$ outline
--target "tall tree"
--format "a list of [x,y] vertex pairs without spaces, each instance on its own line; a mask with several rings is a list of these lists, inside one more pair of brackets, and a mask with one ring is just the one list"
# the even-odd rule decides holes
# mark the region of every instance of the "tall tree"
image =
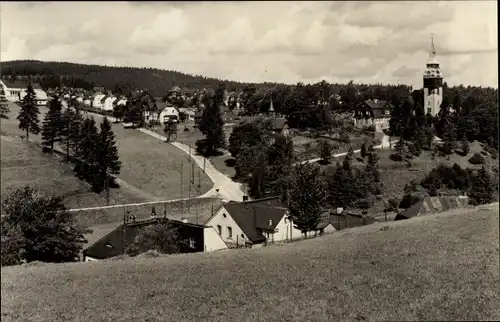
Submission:
[[62,124],[63,124],[61,133],[62,139],[63,137],[66,153],[66,160],[69,161],[70,159],[70,152],[75,152],[80,136],[80,129],[82,125],[83,121],[81,115],[71,108],[66,108],[62,115]]
[[263,125],[259,122],[251,122],[236,126],[231,133],[229,139],[229,145],[228,149],[232,156],[235,158],[244,146],[254,146],[258,144],[267,142],[263,129]]
[[29,187],[15,191],[7,197],[4,205],[2,223],[2,242],[6,241],[16,245],[20,248],[10,250],[19,255],[18,260],[50,262],[70,262],[78,260],[78,256],[86,241],[83,235],[87,231],[78,225],[74,213],[68,212],[63,203],[61,198],[53,196],[43,196],[35,190]]
[[8,115],[10,113],[10,109],[8,107],[8,101],[6,98],[4,89],[1,86],[0,91],[0,119],[7,119],[9,118]]
[[300,230],[304,234],[311,231],[315,231],[318,224],[319,224],[322,207],[325,201],[325,182],[318,176],[319,168],[309,163],[305,163],[294,167],[291,174],[288,195],[288,201],[290,213],[296,228]]
[[40,132],[39,118],[38,117],[40,113],[37,105],[36,98],[36,94],[30,82],[26,91],[26,94],[21,103],[21,109],[17,118],[19,121],[19,129],[26,131],[26,139],[29,140],[29,134],[39,134]]
[[62,116],[62,108],[60,100],[56,98],[49,101],[49,110],[44,119],[42,126],[42,146],[46,151],[46,149],[53,153],[54,143],[61,141],[64,127]]
[[105,117],[100,126],[100,130],[96,144],[96,161],[98,168],[92,181],[92,185],[95,192],[99,193],[105,189],[106,191],[107,202],[109,202],[109,190],[110,178],[112,181],[113,177],[119,175],[121,167],[121,163],[119,160],[118,149],[116,146],[116,142],[114,132],[112,131],[111,124],[107,118]]
[[469,195],[470,204],[474,205],[478,205],[490,203],[494,201],[494,197],[495,189],[492,182],[491,177],[487,169],[483,166],[477,173],[473,178],[472,186],[469,192],[468,197]]
[[92,184],[94,174],[99,171],[99,166],[97,162],[97,151],[96,147],[99,140],[99,135],[97,126],[95,120],[91,117],[85,119],[82,125],[79,138],[78,139],[78,144],[75,150],[75,165],[74,170],[77,177],[91,184]]
[[225,136],[223,127],[224,123],[221,116],[220,108],[223,103],[225,87],[222,83],[218,87],[213,96],[211,97],[209,106],[205,107],[203,111],[199,126],[200,131],[205,135],[205,147],[204,151],[206,156],[214,155],[217,150],[225,146]]
[[323,139],[319,141],[320,157],[322,158],[323,162],[328,163],[330,162],[332,155],[332,147],[330,143],[325,139]]

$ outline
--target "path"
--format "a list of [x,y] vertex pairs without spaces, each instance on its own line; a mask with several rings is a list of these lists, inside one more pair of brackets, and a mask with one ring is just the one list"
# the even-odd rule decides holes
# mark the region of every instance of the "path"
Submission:
[[[223,199],[235,201],[243,201],[244,192],[242,191],[243,185],[232,180],[232,179],[221,173],[214,167],[210,160],[196,154],[192,150],[191,157],[202,170],[205,165],[205,173],[207,174],[214,184],[214,189],[219,189],[218,193]],[[167,142],[167,137],[143,128],[138,128],[139,131],[156,138],[164,142]],[[190,147],[178,142],[169,142],[187,154],[190,154]]]
[[[382,139],[382,143],[376,146],[374,146],[374,149],[382,149],[392,147],[390,146],[398,141],[399,140],[388,141],[390,140],[389,136],[388,136],[384,134],[383,138]],[[315,158],[309,160],[301,161],[294,163],[294,165],[301,164],[318,162],[319,161],[323,159],[321,158]],[[348,153],[346,152],[342,152],[342,153],[335,154],[332,156],[336,158],[344,156]],[[358,153],[362,150],[358,149],[353,151],[354,153]]]

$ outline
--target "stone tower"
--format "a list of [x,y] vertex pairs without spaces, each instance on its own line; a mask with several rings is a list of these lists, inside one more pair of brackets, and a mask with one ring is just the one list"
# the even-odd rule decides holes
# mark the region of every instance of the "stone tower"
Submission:
[[428,61],[427,62],[423,77],[423,84],[424,106],[425,114],[429,113],[433,116],[435,116],[439,113],[441,104],[443,97],[443,76],[440,70],[439,62],[436,59],[436,53],[434,45],[433,37],[431,37],[431,47]]

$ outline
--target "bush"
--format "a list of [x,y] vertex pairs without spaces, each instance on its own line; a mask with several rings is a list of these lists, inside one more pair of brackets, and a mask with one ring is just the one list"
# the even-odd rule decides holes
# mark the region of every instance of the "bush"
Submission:
[[399,154],[393,153],[390,156],[390,158],[392,161],[399,162],[403,161],[403,156]]
[[484,164],[485,160],[485,159],[481,154],[476,152],[472,157],[468,160],[470,164],[477,165]]

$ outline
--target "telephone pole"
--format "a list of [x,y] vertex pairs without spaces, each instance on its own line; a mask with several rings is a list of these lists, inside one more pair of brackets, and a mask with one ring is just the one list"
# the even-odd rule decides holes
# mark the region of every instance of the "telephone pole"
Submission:
[[181,194],[181,217],[183,214],[183,162],[181,159],[181,178],[180,182]]

